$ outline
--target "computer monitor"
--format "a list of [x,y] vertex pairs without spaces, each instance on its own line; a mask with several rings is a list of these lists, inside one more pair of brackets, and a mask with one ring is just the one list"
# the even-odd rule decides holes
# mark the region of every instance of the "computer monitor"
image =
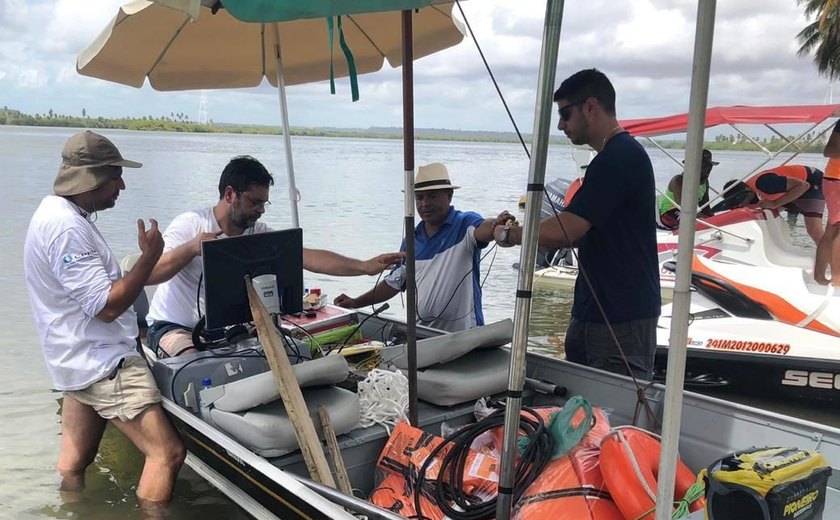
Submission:
[[302,229],[295,228],[285,230],[245,235],[202,242],[202,253],[204,276],[206,329],[219,329],[227,326],[249,322],[252,318],[244,277],[248,274],[252,279],[258,275],[274,274],[276,278],[281,314],[302,313],[303,283],[303,260]]

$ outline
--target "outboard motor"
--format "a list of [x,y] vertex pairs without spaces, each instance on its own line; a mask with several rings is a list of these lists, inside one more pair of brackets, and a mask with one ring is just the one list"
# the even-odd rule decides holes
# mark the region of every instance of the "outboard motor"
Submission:
[[[540,221],[550,217],[554,217],[554,211],[560,212],[565,208],[564,203],[567,192],[573,181],[562,178],[558,178],[545,184],[545,189],[548,194],[548,198],[543,194],[540,217]],[[536,263],[537,268],[543,268],[552,265],[552,261],[566,256],[569,248],[563,248],[559,250],[540,247],[537,252]]]

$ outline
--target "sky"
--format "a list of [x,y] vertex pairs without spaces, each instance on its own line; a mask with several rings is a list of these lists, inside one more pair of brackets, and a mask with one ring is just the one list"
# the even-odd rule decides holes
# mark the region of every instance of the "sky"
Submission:
[[[122,0],[0,0],[0,105],[30,113],[56,113],[108,117],[183,114],[198,120],[202,94],[198,91],[172,93],[154,91],[148,84],[138,89],[78,75],[75,70],[75,56],[90,44],[116,13]],[[590,0],[566,2],[560,43],[557,82],[580,69],[596,67],[608,75],[617,89],[618,118],[650,117],[685,112],[688,107],[696,0]],[[709,105],[758,105],[819,104],[829,101],[829,81],[818,75],[810,57],[798,58],[796,34],[808,23],[795,0],[718,0],[709,97]],[[415,125],[419,128],[507,131],[512,128],[472,41],[467,37],[461,44],[415,62]],[[469,0],[461,4],[520,128],[529,133],[532,126],[545,2],[541,0]],[[357,128],[401,126],[400,71],[385,64],[384,70],[359,77],[361,101],[351,102],[347,79],[338,79],[338,95],[330,95],[328,82],[288,87],[291,126]],[[276,92],[266,83],[255,89],[205,91],[207,116],[215,122],[279,125],[280,117]]]

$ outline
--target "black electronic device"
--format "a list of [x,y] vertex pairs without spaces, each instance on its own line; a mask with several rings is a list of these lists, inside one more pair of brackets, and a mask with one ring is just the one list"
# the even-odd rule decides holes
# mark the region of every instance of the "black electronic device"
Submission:
[[303,257],[302,230],[298,228],[245,235],[202,242],[202,255],[204,280],[206,329],[216,329],[252,321],[244,276],[275,275],[281,314],[294,314],[302,312],[303,280]]

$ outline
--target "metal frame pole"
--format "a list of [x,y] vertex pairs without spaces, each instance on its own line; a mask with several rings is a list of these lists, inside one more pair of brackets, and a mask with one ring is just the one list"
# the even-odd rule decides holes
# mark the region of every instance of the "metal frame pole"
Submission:
[[553,101],[553,95],[564,0],[547,0],[535,113],[532,149],[527,190],[526,211],[520,255],[518,288],[516,295],[512,348],[508,379],[507,402],[496,514],[498,520],[509,520],[513,505],[514,470],[522,392],[525,379],[525,368],[533,277],[538,241],[541,201],[543,194]]

